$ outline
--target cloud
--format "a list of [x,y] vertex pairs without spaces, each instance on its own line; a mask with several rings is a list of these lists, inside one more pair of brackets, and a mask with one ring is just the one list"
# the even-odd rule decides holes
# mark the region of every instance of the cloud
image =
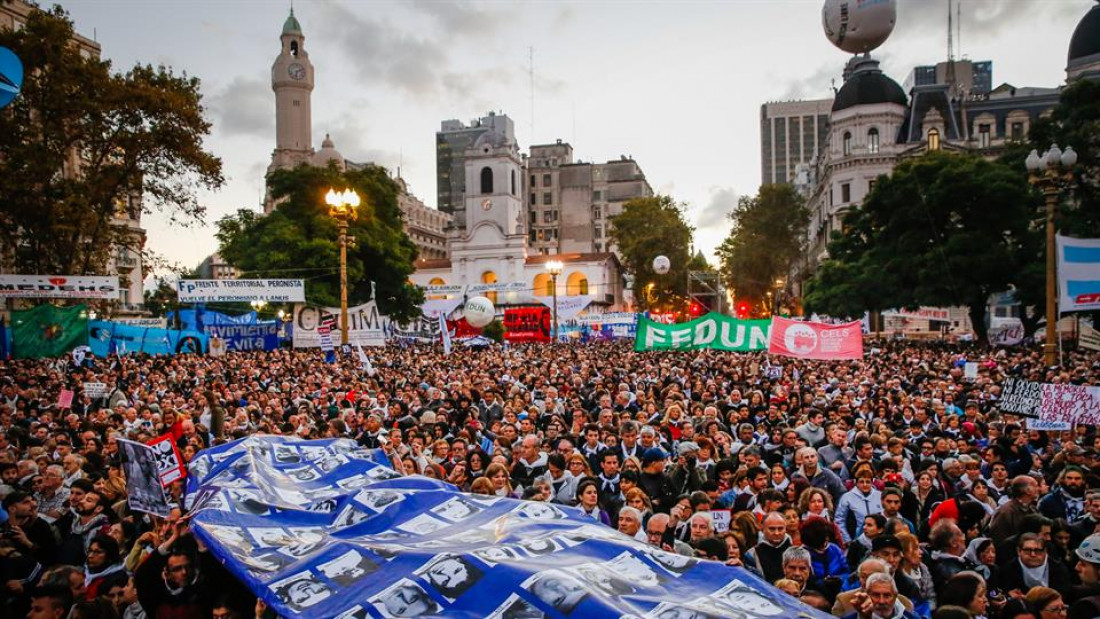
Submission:
[[273,137],[275,130],[275,119],[273,98],[270,85],[258,79],[237,76],[226,87],[207,98],[207,103],[215,118],[214,123],[217,131],[226,136],[240,135],[267,138]]
[[[1021,27],[1036,20],[1057,19],[1083,16],[1087,9],[1083,3],[1065,2],[1031,2],[996,0],[966,0],[961,3],[961,34],[962,42],[995,38],[1005,34],[1017,35]],[[931,31],[942,32],[944,49],[946,45],[948,0],[907,0],[899,3],[898,18],[895,33],[927,35]],[[955,0],[952,7],[959,12],[960,0]]]
[[698,230],[704,231],[715,227],[728,226],[729,222],[728,216],[733,210],[737,203],[739,196],[732,187],[710,187],[710,195],[707,205],[696,214],[695,225]]
[[502,24],[507,23],[506,15],[500,10],[491,11],[480,8],[468,1],[453,2],[434,0],[415,3],[411,6],[435,19],[445,32],[450,36],[466,36],[470,35],[481,36],[493,32]]
[[831,88],[834,80],[838,88],[842,83],[842,73],[843,65],[835,61],[831,61],[820,66],[809,75],[789,82],[779,100],[784,101],[803,99],[827,98],[833,95]]
[[353,103],[348,110],[333,118],[325,120],[316,126],[325,127],[324,133],[330,134],[337,150],[348,160],[358,163],[374,163],[395,171],[401,159],[401,152],[371,147],[378,141],[372,137],[372,133],[368,125],[364,123],[363,116],[360,111],[365,107],[365,103],[357,104]]

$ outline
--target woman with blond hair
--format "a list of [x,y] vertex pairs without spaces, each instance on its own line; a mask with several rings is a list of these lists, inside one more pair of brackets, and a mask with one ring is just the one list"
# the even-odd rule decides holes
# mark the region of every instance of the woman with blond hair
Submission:
[[927,601],[930,608],[936,608],[935,587],[929,568],[924,564],[922,555],[923,551],[918,538],[910,533],[902,533],[896,536],[902,547],[902,558],[894,578],[907,578],[912,581],[920,592],[920,599],[911,600],[915,605],[923,601]]
[[514,490],[511,484],[508,469],[502,464],[495,462],[487,466],[485,477],[489,479],[493,486],[493,495],[500,497],[510,497],[514,498]]

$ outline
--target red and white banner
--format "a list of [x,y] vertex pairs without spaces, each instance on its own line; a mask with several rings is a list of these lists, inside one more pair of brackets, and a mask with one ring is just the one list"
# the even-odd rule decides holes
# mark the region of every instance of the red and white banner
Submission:
[[119,299],[119,278],[110,276],[36,275],[0,275],[0,298],[72,298]]
[[831,360],[844,359],[861,359],[863,352],[861,321],[855,321],[840,325],[829,325],[821,323],[791,320],[779,317],[773,317],[771,326],[768,353],[807,359]]
[[146,443],[154,450],[157,471],[163,486],[167,486],[185,476],[184,469],[181,456],[175,443],[170,434],[165,434]]
[[58,403],[58,409],[71,409],[74,396],[73,390],[63,389],[60,393]]
[[1059,423],[1061,428],[1073,424],[1082,425],[1100,425],[1100,387],[1066,384],[1051,384],[1043,383],[1042,388],[1042,397],[1038,412],[1041,421],[1049,423]]

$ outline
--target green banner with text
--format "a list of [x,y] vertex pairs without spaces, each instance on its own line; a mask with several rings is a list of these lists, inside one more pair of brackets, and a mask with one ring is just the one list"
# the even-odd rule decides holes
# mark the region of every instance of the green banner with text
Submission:
[[741,320],[717,313],[711,313],[692,321],[673,324],[663,324],[655,322],[643,316],[639,316],[635,346],[635,351],[656,350],[681,350],[712,349],[741,352],[767,350],[771,320]]

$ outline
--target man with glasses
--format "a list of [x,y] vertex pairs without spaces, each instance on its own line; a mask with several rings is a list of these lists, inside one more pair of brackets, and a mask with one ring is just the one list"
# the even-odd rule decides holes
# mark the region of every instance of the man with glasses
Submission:
[[40,516],[51,523],[58,519],[65,511],[69,497],[69,489],[64,485],[65,475],[63,467],[59,465],[50,465],[46,469],[42,482],[36,490],[35,494]]
[[1017,558],[1008,562],[1003,566],[999,576],[1000,587],[1015,597],[1023,595],[1034,586],[1044,586],[1060,591],[1066,590],[1072,583],[1068,569],[1059,561],[1049,560],[1046,543],[1037,533],[1025,533],[1020,535],[1017,541]]

